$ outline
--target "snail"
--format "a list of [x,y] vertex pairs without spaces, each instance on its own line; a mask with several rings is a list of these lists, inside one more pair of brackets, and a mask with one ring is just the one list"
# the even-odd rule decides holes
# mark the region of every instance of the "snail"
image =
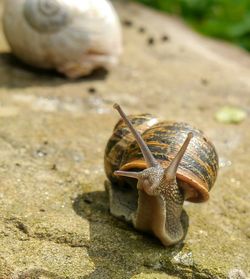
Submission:
[[161,241],[164,246],[170,246],[181,242],[185,237],[188,227],[188,223],[183,206],[185,200],[197,203],[207,201],[209,197],[209,193],[216,180],[218,169],[218,156],[214,146],[204,135],[201,131],[185,123],[180,122],[162,121],[150,114],[144,114],[127,116],[119,105],[115,103],[114,107],[119,113],[121,118],[115,126],[112,135],[108,141],[105,151],[104,165],[106,174],[110,182],[106,183],[106,189],[109,195],[110,209],[112,215],[122,218],[133,225],[138,230],[153,234]]
[[111,3],[107,0],[9,0],[5,0],[4,4],[3,21],[4,32],[14,54],[20,59],[30,65],[41,68],[54,69],[70,78],[76,78],[90,74],[94,70],[98,68],[104,68],[109,69],[117,63],[122,50],[121,33],[121,29],[118,17]]

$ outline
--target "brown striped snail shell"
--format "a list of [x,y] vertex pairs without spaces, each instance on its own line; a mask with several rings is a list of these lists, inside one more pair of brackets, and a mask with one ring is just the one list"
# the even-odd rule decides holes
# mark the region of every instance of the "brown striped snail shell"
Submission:
[[149,114],[126,116],[118,104],[114,105],[122,117],[115,126],[112,134],[106,146],[104,163],[105,171],[110,183],[105,183],[109,196],[111,214],[132,223],[136,229],[152,233],[159,238],[165,246],[173,245],[183,240],[187,231],[188,224],[183,209],[184,200],[197,203],[206,201],[209,197],[209,193],[215,182],[218,170],[218,157],[214,145],[204,136],[203,132],[185,123],[162,121]]

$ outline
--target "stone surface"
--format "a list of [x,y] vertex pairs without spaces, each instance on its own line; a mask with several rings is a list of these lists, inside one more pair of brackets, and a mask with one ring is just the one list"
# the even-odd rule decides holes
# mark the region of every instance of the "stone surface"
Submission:
[[[250,204],[250,174],[249,170],[250,156],[249,110],[250,106],[250,58],[245,52],[229,45],[204,38],[194,33],[176,19],[124,1],[115,3],[124,25],[124,53],[119,67],[107,75],[100,71],[90,77],[75,81],[70,81],[52,72],[39,71],[22,64],[12,57],[2,33],[0,37],[0,227],[0,278],[103,278],[172,278],[236,278],[249,277],[250,269]],[[128,113],[151,112],[163,118],[189,122],[205,131],[215,144],[219,153],[221,166],[218,179],[208,202],[203,204],[187,203],[185,207],[190,217],[190,228],[183,245],[166,249],[154,238],[137,232],[127,224],[110,216],[108,209],[108,200],[104,190],[103,154],[106,142],[118,117],[111,105],[118,101]],[[238,107],[247,112],[248,116],[243,122],[237,125],[224,124],[216,122],[214,115],[224,105]],[[169,40],[162,40],[162,36],[168,36]]]
[[149,274],[143,273],[139,273],[141,274],[136,275],[130,278],[133,279],[172,279],[170,278],[174,279],[177,279],[178,277],[169,276],[169,275],[161,273],[147,273]]

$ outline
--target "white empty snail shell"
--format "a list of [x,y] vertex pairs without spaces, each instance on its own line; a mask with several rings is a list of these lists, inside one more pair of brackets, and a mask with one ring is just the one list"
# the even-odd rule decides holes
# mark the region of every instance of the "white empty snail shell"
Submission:
[[71,78],[75,78],[89,74],[96,68],[103,67],[108,69],[117,63],[122,50],[121,31],[119,20],[117,15],[109,0],[5,0],[4,5],[3,22],[4,32],[13,52],[18,58],[31,65],[43,68],[53,68]]

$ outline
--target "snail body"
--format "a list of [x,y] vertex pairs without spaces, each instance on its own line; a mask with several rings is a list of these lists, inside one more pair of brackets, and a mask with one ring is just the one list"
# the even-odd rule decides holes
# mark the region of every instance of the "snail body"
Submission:
[[75,78],[89,74],[96,68],[103,67],[108,69],[117,63],[122,50],[121,41],[121,30],[118,18],[114,9],[108,0],[88,0],[84,1],[78,0],[5,0],[4,5],[3,22],[4,32],[14,54],[19,58],[30,65],[42,68],[55,69],[60,72],[71,78]]
[[136,229],[152,233],[159,238],[165,246],[173,245],[184,239],[188,224],[183,207],[184,200],[198,203],[208,200],[210,191],[216,179],[218,168],[218,157],[214,145],[204,136],[203,132],[185,123],[162,121],[149,114],[126,116],[120,107],[116,105],[117,109],[122,117],[115,126],[113,133],[106,146],[104,164],[106,173],[110,183],[106,184],[110,201],[110,210],[112,214],[133,224]]

